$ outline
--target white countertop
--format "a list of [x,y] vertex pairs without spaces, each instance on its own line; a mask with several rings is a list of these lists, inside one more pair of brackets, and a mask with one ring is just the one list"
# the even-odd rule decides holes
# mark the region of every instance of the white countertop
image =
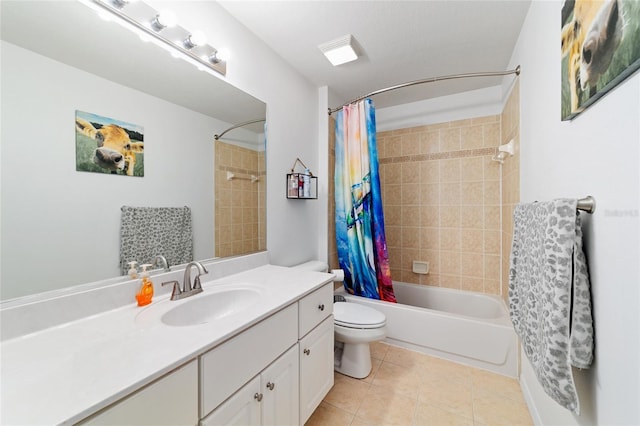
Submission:
[[[1,393],[0,418],[3,425],[71,424],[81,420],[180,366],[330,281],[332,275],[270,265],[266,265],[212,281],[203,281],[204,292],[181,301],[168,301],[169,295],[154,298],[153,303],[146,307],[138,307],[133,299],[130,305],[2,342],[1,349]],[[257,304],[241,314],[231,316],[203,324],[183,327],[172,327],[160,322],[135,320],[144,309],[163,310],[162,304],[179,304],[204,295],[215,286],[250,284],[268,289]]]

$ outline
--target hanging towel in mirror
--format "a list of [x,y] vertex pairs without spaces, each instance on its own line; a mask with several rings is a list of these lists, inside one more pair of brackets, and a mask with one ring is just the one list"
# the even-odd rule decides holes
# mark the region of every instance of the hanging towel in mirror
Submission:
[[128,262],[135,261],[139,264],[152,263],[156,255],[164,255],[169,265],[177,265],[193,261],[193,238],[191,212],[189,207],[139,207],[123,206],[121,210],[120,257],[120,268],[124,276],[129,268]]
[[523,349],[535,372],[538,380],[547,394],[562,406],[579,415],[579,402],[572,374],[572,367],[587,368],[591,365],[593,354],[593,330],[589,280],[586,260],[582,247],[581,219],[576,209],[578,200],[561,199],[552,201],[517,205],[514,211],[514,230],[510,264],[509,289],[509,307],[511,319],[516,332],[521,340]]

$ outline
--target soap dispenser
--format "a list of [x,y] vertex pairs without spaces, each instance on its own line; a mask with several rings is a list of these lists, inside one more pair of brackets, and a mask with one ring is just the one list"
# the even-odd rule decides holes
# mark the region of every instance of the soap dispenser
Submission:
[[154,289],[152,281],[149,278],[149,274],[146,268],[152,266],[151,264],[141,264],[142,270],[141,277],[142,275],[141,283],[141,287],[139,291],[136,295],[136,299],[138,303],[138,306],[144,306],[150,304],[154,293]]
[[128,274],[132,280],[138,278],[138,271],[136,267],[137,262],[135,261],[131,261],[127,263],[130,267],[130,269],[128,270]]

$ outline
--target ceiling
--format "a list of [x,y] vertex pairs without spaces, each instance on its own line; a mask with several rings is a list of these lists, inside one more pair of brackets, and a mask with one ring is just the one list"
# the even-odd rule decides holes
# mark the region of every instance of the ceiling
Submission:
[[[410,1],[220,1],[222,6],[311,82],[318,86],[328,86],[341,103],[379,89],[415,80],[453,74],[506,70],[515,44],[530,4],[530,0],[511,0],[489,1],[482,0]],[[498,85],[502,79],[483,77],[420,85],[392,91],[374,97],[377,108],[385,107]],[[317,46],[347,34],[352,34],[358,43],[356,47],[361,55],[357,61],[334,67],[323,56]]]

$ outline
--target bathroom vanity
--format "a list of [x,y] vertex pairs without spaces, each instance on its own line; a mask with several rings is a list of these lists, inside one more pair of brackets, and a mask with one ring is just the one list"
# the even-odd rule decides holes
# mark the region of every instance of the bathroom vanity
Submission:
[[[179,301],[170,301],[168,293],[156,297],[150,307],[140,308],[132,304],[2,341],[2,424],[202,424],[304,424],[333,385],[333,288],[332,275],[269,265],[264,265],[246,271],[203,281],[204,293]],[[175,311],[181,314],[177,324]],[[216,265],[207,265],[211,272]],[[218,299],[225,303],[216,305]]]

